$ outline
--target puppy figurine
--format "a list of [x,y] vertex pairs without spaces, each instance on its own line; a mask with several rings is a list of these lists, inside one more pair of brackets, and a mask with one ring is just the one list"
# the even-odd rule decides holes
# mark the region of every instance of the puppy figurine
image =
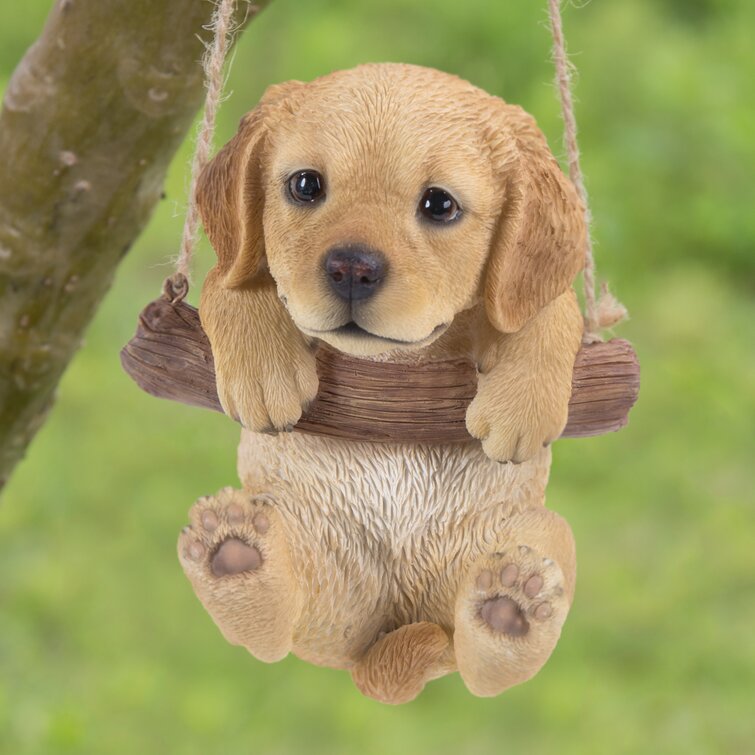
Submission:
[[[575,578],[575,547],[568,523],[543,507],[551,458],[549,443],[558,438],[566,422],[573,366],[584,326],[571,284],[582,263],[585,235],[583,208],[530,115],[449,74],[410,65],[377,64],[331,74],[309,83],[290,82],[271,87],[201,176],[199,202],[206,231],[219,259],[202,288],[200,316],[212,346],[222,406],[243,425],[238,464],[243,491],[228,489],[197,502],[179,541],[179,559],[197,594],[229,642],[245,646],[257,659],[272,663],[292,652],[311,663],[349,670],[362,693],[391,704],[412,700],[430,679],[458,670],[471,693],[490,697],[535,675],[553,651],[572,600]],[[478,366],[478,390],[467,412],[467,430],[480,442],[448,445],[372,444],[290,432],[318,391],[314,352],[320,342],[365,359],[417,363],[455,357],[471,358]]]

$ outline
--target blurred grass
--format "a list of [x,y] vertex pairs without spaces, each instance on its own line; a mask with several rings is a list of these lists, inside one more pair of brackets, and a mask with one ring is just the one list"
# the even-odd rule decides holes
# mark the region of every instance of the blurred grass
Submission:
[[[175,538],[195,497],[234,482],[236,430],[225,418],[148,398],[119,370],[118,349],[132,334],[137,313],[157,292],[179,238],[189,143],[175,162],[167,184],[168,197],[125,263],[60,389],[55,411],[12,480],[0,511],[0,752],[21,753],[374,753],[737,753],[755,752],[752,706],[755,672],[753,444],[755,412],[755,268],[753,48],[754,5],[747,0],[627,0],[620,3],[594,3],[564,12],[567,34],[577,66],[581,141],[592,200],[599,268],[633,314],[620,333],[634,341],[644,369],[641,399],[621,434],[557,444],[548,504],[569,519],[578,541],[580,573],[575,605],[553,658],[534,680],[493,700],[472,699],[456,676],[432,683],[416,703],[395,709],[361,698],[345,673],[311,667],[293,658],[269,667],[225,643],[191,592],[174,556]],[[560,154],[560,124],[551,79],[544,4],[398,0],[325,0],[308,4],[277,0],[249,29],[238,49],[218,139],[224,142],[267,84],[289,78],[304,79],[369,60],[404,60],[453,71],[533,112]],[[41,26],[49,0],[0,5],[0,87]],[[213,260],[205,246],[203,269]]]

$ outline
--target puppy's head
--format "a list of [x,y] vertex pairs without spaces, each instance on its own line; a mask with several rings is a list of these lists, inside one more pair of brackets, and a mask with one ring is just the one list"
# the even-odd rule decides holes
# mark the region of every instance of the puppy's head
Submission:
[[585,230],[582,210],[573,187],[562,173],[530,115],[453,76],[414,66],[381,63],[335,73],[307,84],[292,82],[270,88],[254,111],[244,117],[236,137],[223,148],[200,177],[199,202],[207,234],[218,255],[218,270],[226,287],[249,288],[267,268],[277,284],[278,293],[299,329],[348,353],[366,356],[396,349],[417,349],[437,339],[458,313],[483,299],[488,319],[501,332],[514,332],[568,286],[581,266]]

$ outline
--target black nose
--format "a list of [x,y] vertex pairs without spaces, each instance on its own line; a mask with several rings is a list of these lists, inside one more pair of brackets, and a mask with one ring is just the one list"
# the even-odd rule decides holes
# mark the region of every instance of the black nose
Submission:
[[349,245],[331,249],[327,254],[324,261],[325,274],[332,289],[337,295],[346,300],[355,300],[367,298],[374,294],[384,279],[387,268],[387,262],[381,253],[360,245]]

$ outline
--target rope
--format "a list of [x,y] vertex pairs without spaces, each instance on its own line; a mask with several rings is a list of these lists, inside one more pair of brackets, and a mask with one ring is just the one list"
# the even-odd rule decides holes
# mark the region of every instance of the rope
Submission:
[[182,301],[188,292],[192,261],[199,234],[200,217],[196,197],[199,176],[210,159],[217,114],[221,100],[224,82],[223,69],[233,32],[232,23],[236,0],[217,0],[208,29],[213,35],[212,42],[207,45],[203,61],[203,67],[207,90],[203,117],[198,130],[195,151],[192,162],[188,204],[179,254],[176,260],[174,273],[164,283],[163,294],[174,303]]
[[601,285],[600,296],[596,298],[595,285],[595,274],[596,270],[590,229],[592,218],[580,163],[580,154],[577,139],[577,129],[571,87],[574,67],[567,58],[561,15],[561,0],[549,0],[550,23],[553,39],[553,56],[556,72],[556,82],[559,90],[564,128],[564,142],[567,153],[569,176],[576,188],[583,205],[587,231],[583,277],[585,308],[585,330],[584,337],[587,342],[601,341],[600,332],[616,325],[627,317],[627,309],[609,292],[606,282]]

